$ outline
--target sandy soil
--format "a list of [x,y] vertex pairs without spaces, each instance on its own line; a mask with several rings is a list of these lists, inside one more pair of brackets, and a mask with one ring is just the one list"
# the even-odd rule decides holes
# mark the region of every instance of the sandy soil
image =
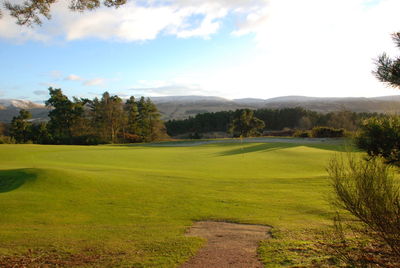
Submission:
[[258,260],[257,253],[258,244],[260,240],[264,240],[270,237],[269,233],[270,227],[258,225],[239,224],[222,222],[202,221],[194,224],[188,231],[186,235],[204,238],[207,240],[206,245],[190,260],[181,266],[181,268],[226,268],[230,267],[239,268],[250,268],[263,267],[262,263]]

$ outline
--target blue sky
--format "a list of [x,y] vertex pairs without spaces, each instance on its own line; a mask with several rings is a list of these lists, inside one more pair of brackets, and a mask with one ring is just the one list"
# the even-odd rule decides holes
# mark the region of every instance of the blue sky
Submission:
[[371,73],[374,58],[384,51],[394,56],[398,54],[389,34],[400,29],[400,19],[396,12],[400,9],[400,1],[396,0],[224,0],[203,1],[187,0],[149,1],[131,2],[119,9],[101,8],[93,12],[72,13],[60,1],[52,8],[53,19],[33,28],[17,26],[12,18],[6,15],[0,22],[0,98],[22,98],[37,101],[46,99],[48,86],[60,87],[68,96],[93,97],[106,91],[123,96],[211,95],[232,98],[254,97],[265,98],[287,95],[328,96],[373,96],[394,95],[400,93],[377,81]]

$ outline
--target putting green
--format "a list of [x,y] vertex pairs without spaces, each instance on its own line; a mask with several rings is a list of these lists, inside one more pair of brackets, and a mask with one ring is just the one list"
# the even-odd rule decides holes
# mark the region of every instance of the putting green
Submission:
[[279,230],[300,230],[304,228],[319,228],[329,223],[330,209],[326,200],[329,189],[325,167],[329,158],[336,152],[344,150],[342,145],[325,143],[307,144],[285,143],[262,143],[236,144],[223,143],[189,147],[147,146],[143,145],[127,146],[78,146],[0,145],[0,255],[25,254],[29,249],[47,253],[52,252],[66,258],[76,254],[96,256],[99,265],[113,265],[175,267],[187,259],[202,245],[202,240],[183,235],[187,227],[195,221],[207,219],[270,225]]

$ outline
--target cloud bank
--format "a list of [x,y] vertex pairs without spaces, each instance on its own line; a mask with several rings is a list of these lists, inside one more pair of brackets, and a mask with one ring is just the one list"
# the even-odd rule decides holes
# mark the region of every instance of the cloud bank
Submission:
[[7,39],[13,39],[21,41],[30,40],[35,40],[47,42],[53,38],[60,37],[68,41],[89,38],[96,38],[106,40],[114,40],[126,42],[152,40],[162,34],[176,36],[180,38],[198,37],[208,38],[219,30],[223,19],[230,13],[240,10],[242,13],[249,12],[256,6],[266,5],[264,0],[253,0],[249,1],[239,0],[228,1],[224,0],[186,1],[177,0],[161,1],[148,0],[146,1],[130,1],[125,5],[117,9],[103,7],[96,10],[82,13],[69,11],[65,1],[60,1],[52,6],[52,21],[44,21],[42,27],[29,28],[17,26],[14,19],[6,14],[0,23],[0,37]]
[[[0,22],[0,38],[23,41],[28,40],[37,40],[47,42],[55,38],[71,41],[91,38],[123,42],[132,42],[152,40],[165,35],[181,38],[211,38],[220,31],[224,23],[232,23],[231,35],[235,37],[250,35],[254,37],[254,56],[239,60],[233,66],[220,64],[218,70],[211,65],[197,77],[191,77],[183,82],[155,83],[133,87],[142,92],[155,95],[217,94],[228,97],[262,97],[287,95],[334,96],[340,91],[342,96],[372,96],[397,94],[397,91],[386,88],[374,78],[371,72],[374,68],[373,60],[384,51],[395,56],[398,52],[389,35],[396,31],[400,31],[400,0],[212,0],[173,0],[165,1],[149,0],[140,2],[133,1],[118,9],[101,8],[93,12],[75,13],[68,11],[61,0],[53,9],[53,19],[42,27],[28,28],[17,26],[13,20],[6,15]],[[77,81],[86,86],[102,86],[106,80],[102,78],[89,79],[71,75],[66,80]]]

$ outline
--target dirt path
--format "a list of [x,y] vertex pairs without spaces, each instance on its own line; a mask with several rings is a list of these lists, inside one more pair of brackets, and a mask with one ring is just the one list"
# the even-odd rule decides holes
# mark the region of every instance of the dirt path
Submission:
[[270,228],[266,226],[256,225],[239,224],[222,222],[202,221],[194,224],[192,228],[188,231],[187,236],[201,237],[207,239],[206,245],[190,260],[181,266],[181,268],[229,268],[233,267],[250,268],[263,267],[262,263],[258,260],[257,251],[258,241],[269,238],[269,232]]

